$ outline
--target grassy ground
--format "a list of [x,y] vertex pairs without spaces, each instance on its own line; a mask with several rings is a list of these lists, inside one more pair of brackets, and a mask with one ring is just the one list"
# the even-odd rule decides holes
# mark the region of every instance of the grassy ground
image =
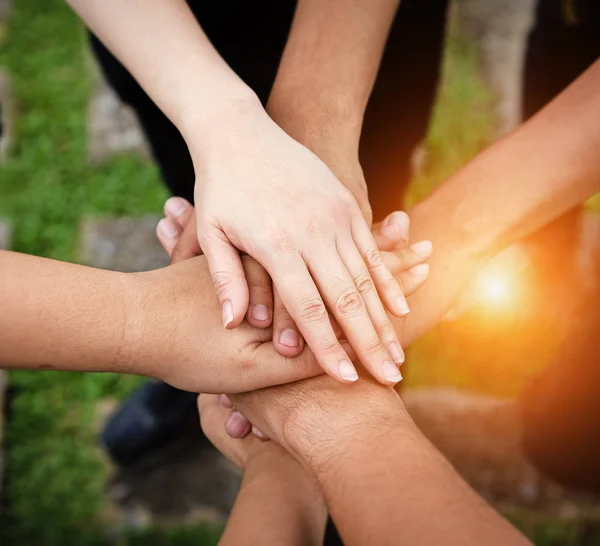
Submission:
[[[63,0],[21,0],[14,3],[11,23],[0,52],[0,65],[7,67],[11,75],[17,111],[16,137],[9,161],[0,170],[0,215],[7,216],[15,223],[15,250],[66,260],[76,260],[78,226],[83,215],[94,213],[133,215],[151,212],[158,213],[165,196],[155,168],[151,164],[132,157],[120,157],[97,169],[86,166],[86,109],[90,94],[90,80],[83,51],[84,32]],[[138,380],[118,376],[15,372],[10,374],[12,401],[10,419],[6,432],[8,480],[4,488],[3,517],[0,526],[0,542],[11,544],[102,544],[101,533],[102,494],[107,471],[99,456],[93,425],[96,402],[105,396],[121,396]]]
[[[100,168],[86,165],[86,108],[92,90],[83,47],[85,35],[63,0],[20,0],[14,4],[9,31],[0,29],[0,65],[8,68],[12,76],[17,110],[16,137],[9,161],[0,170],[0,216],[9,217],[15,225],[15,250],[66,260],[77,260],[77,234],[81,217],[92,214],[135,215],[159,211],[165,196],[155,168],[148,162],[131,156],[117,157]],[[3,491],[0,540],[3,544],[62,545],[108,545],[103,496],[107,470],[96,444],[96,405],[103,397],[123,397],[139,380],[122,376],[15,372],[10,374],[12,403],[6,438],[8,479]],[[426,164],[412,190],[411,200],[419,199],[491,140],[493,124],[490,108],[492,98],[477,77],[475,52],[468,44],[455,40],[445,67],[444,83],[428,142]],[[474,377],[477,361],[463,367],[450,365],[465,360],[459,337],[445,329],[438,329],[412,352],[414,361],[428,360],[428,366],[412,366],[425,371],[411,374],[411,384],[449,383],[468,387],[486,380],[487,372]],[[167,545],[214,544],[217,534],[205,529],[153,530],[120,538],[119,545],[156,544]],[[495,381],[485,389],[495,393],[513,394],[516,384],[499,385]],[[443,352],[431,349],[442,344],[448,348]],[[550,540],[546,544],[567,543]]]

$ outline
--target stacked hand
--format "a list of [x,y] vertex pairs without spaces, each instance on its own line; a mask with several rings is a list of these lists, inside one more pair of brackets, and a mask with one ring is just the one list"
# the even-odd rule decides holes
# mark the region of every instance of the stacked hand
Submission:
[[[302,337],[325,372],[342,382],[354,382],[358,377],[348,350],[339,343],[339,333],[343,332],[349,346],[370,373],[385,385],[400,381],[397,366],[403,362],[402,348],[387,312],[404,317],[409,311],[403,292],[383,258],[355,197],[339,180],[324,162],[278,127],[263,111],[261,115],[248,113],[240,118],[233,132],[222,131],[209,142],[192,139],[189,144],[197,176],[195,195],[197,207],[189,229],[197,238],[209,265],[226,328],[236,328],[247,315],[252,325],[274,324],[277,349],[290,355],[301,349]],[[337,332],[331,318],[340,326]],[[255,258],[249,262],[244,255]]]
[[[426,241],[408,245],[409,220],[405,213],[397,212],[392,214],[383,222],[373,227],[373,236],[381,251],[382,259],[393,273],[406,295],[412,294],[426,281],[429,269],[425,261],[431,253],[431,244]],[[298,335],[295,325],[283,307],[273,308],[273,292],[270,280],[263,270],[250,258],[245,256],[243,260],[250,291],[250,306],[247,312],[248,322],[255,327],[266,329],[272,325],[274,347],[282,356],[295,357],[303,351],[302,338]],[[174,263],[182,261],[202,253],[195,233],[193,207],[186,201],[180,198],[171,198],[165,204],[165,218],[159,222],[157,229],[158,238]],[[234,410],[229,413],[226,422],[226,427],[231,436],[243,437],[250,431],[251,425],[240,413]],[[298,343],[292,347],[278,342],[291,329],[297,337]],[[260,320],[254,315],[252,305],[261,305],[265,312],[264,318]],[[352,357],[356,356],[349,345],[342,339],[342,344]],[[335,333],[341,338],[342,334],[333,320]],[[226,397],[223,402],[231,407]]]

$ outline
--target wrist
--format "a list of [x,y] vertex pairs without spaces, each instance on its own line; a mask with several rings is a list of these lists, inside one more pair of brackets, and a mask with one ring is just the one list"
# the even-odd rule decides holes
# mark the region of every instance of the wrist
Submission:
[[357,397],[355,401],[345,400],[343,404],[313,404],[300,407],[291,413],[286,423],[283,433],[285,443],[289,450],[306,469],[318,477],[337,461],[344,458],[346,454],[360,444],[373,445],[373,439],[397,430],[413,429],[414,424],[397,393],[391,389],[376,387],[372,393]]
[[309,149],[325,163],[341,182],[354,196],[368,224],[372,224],[372,213],[369,201],[367,188],[359,161],[358,154],[359,141],[362,124],[362,113],[360,108],[342,96],[330,100],[326,97],[317,102],[310,98],[310,92],[304,89],[285,89],[276,83],[267,105],[267,112],[276,123],[294,139]]
[[275,84],[267,104],[267,111],[274,121],[296,140],[320,155],[314,148],[324,151],[331,150],[346,150],[357,155],[364,111],[352,99],[342,93],[320,92],[305,85],[282,82],[278,80]]
[[161,298],[161,283],[152,282],[150,277],[159,272],[121,274],[122,297],[124,312],[124,326],[121,339],[116,366],[125,373],[159,378],[159,367],[155,364],[161,361],[160,354],[168,353],[169,336],[161,335],[162,329],[160,324],[154,324],[159,320],[163,325],[168,323],[160,313],[156,313],[158,302]]
[[245,133],[252,135],[256,134],[256,123],[268,117],[257,95],[244,84],[240,86],[234,86],[221,95],[212,98],[208,109],[203,101],[187,101],[195,106],[186,109],[179,115],[176,124],[190,150],[193,159],[197,156],[209,156],[216,151],[225,148],[236,139]]

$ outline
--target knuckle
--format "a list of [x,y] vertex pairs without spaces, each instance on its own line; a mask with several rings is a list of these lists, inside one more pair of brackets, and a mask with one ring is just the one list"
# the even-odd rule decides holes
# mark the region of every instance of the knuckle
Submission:
[[383,262],[380,251],[375,247],[371,247],[363,254],[363,258],[366,264],[369,269],[373,269],[381,267],[383,264]]
[[336,311],[341,315],[349,315],[361,310],[363,305],[361,296],[355,288],[348,288],[339,295],[336,300]]
[[226,293],[233,283],[235,279],[234,275],[228,271],[217,271],[212,274],[212,281],[216,291],[218,297]]
[[381,281],[381,285],[384,289],[388,290],[399,291],[401,286],[399,278],[394,277],[391,273],[385,275]]
[[308,236],[311,240],[320,239],[322,235],[322,229],[319,223],[313,220],[309,220],[306,228],[306,232]]
[[268,231],[266,238],[270,246],[279,253],[288,254],[293,254],[295,251],[295,246],[291,236],[283,227],[277,227]]
[[379,333],[380,337],[395,337],[395,331],[390,321],[389,321],[388,317],[373,321],[374,326],[376,331]]
[[371,356],[381,352],[383,348],[380,341],[377,337],[373,337],[364,343],[363,348],[366,354],[371,355]]
[[354,279],[354,283],[359,293],[363,296],[369,295],[374,289],[374,285],[370,275],[367,270],[358,275]]
[[326,320],[328,316],[326,306],[320,298],[311,298],[299,302],[299,312],[302,319],[306,321],[319,322]]
[[328,339],[323,340],[319,349],[319,351],[322,355],[326,357],[330,357],[339,353],[341,347],[339,343],[336,338],[330,338],[332,339],[326,338]]

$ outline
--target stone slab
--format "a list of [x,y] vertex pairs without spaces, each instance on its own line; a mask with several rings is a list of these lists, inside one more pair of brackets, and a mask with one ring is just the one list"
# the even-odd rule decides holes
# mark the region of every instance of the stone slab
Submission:
[[198,428],[168,447],[170,451],[152,464],[141,463],[135,467],[116,470],[108,486],[109,497],[117,511],[121,514],[117,521],[123,527],[143,528],[152,523],[165,524],[175,521],[191,523],[225,523],[234,503],[241,481],[241,473],[223,457],[203,436]]
[[0,25],[6,22],[10,14],[11,2],[11,0],[0,0]]
[[94,267],[125,272],[136,272],[154,270],[168,265],[169,261],[167,256],[157,239],[155,230],[160,217],[148,216],[136,219],[88,219],[82,223],[80,254],[82,262]]
[[492,1],[472,0],[457,0],[456,5],[460,31],[470,39],[479,50],[482,70],[482,75],[496,97],[496,112],[498,120],[498,134],[503,135],[521,122],[522,77],[524,68],[527,38],[529,32],[534,22],[537,0],[496,0]]
[[125,105],[105,81],[97,65],[90,55],[94,81],[94,89],[88,109],[88,122],[87,126],[88,140],[88,161],[95,164],[102,163],[115,154],[126,153],[132,153],[145,157],[150,157],[150,150],[135,113],[129,106]]

